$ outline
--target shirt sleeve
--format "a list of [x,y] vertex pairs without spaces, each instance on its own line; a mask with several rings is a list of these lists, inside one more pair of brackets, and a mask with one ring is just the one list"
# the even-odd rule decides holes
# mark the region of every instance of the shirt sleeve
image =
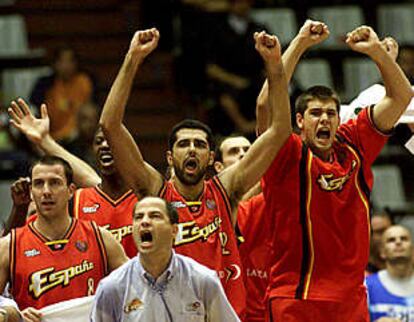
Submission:
[[0,296],[0,308],[7,307],[13,307],[17,309],[18,309],[18,307],[17,303],[13,300],[9,298],[3,297],[5,296]]
[[273,185],[280,180],[284,181],[285,175],[288,175],[288,171],[286,171],[286,166],[292,166],[292,163],[299,162],[301,156],[302,142],[301,138],[296,134],[293,133],[288,139],[282,147],[275,158],[263,177],[263,180],[261,181],[262,189],[265,190],[269,185]]
[[103,283],[101,282],[98,287],[95,297],[95,300],[91,311],[90,322],[112,322],[121,321],[121,313],[122,303],[120,303],[119,298],[116,293],[114,287],[111,287],[111,283]]
[[367,164],[371,165],[374,161],[387,141],[390,133],[384,133],[377,129],[372,119],[373,107],[372,105],[371,107],[365,108],[359,113],[357,119],[348,121],[347,123],[341,125],[338,131],[338,135],[344,138],[353,145],[360,153]]
[[226,296],[223,288],[217,276],[213,276],[210,278],[206,279],[208,285],[205,285],[207,300],[207,305],[206,309],[207,317],[206,321],[211,322],[217,321],[236,322],[240,321],[237,315],[230,304]]

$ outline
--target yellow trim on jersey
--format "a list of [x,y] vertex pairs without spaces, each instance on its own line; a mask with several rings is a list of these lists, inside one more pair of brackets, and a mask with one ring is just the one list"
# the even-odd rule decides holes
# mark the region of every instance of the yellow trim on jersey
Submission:
[[75,200],[74,209],[75,207],[74,212],[75,218],[79,219],[79,209],[80,197],[81,191],[84,189],[80,188],[75,191]]
[[57,240],[45,242],[45,245],[50,246],[48,245],[61,244],[66,244],[70,241],[67,239],[63,239],[61,240]]
[[314,261],[314,249],[312,229],[312,223],[310,215],[311,202],[312,194],[312,183],[311,168],[313,157],[313,153],[310,151],[307,166],[307,172],[308,184],[307,191],[308,189],[307,198],[307,204],[306,208],[307,210],[306,215],[308,231],[309,240],[309,244],[310,262],[308,271],[306,275],[305,284],[303,295],[303,299],[307,299],[309,290],[310,283],[313,271]]
[[187,202],[186,200],[186,205],[189,206],[198,206],[202,204],[202,202],[200,201],[189,201]]
[[358,175],[362,164],[358,154],[351,146],[347,145],[346,145],[349,150],[350,150],[357,160],[357,163],[358,167],[356,172],[355,181],[355,186],[362,201],[366,209],[367,216],[368,232],[368,239],[370,242],[371,237],[370,230],[371,232],[370,223],[370,210],[369,203],[364,196],[359,186]]

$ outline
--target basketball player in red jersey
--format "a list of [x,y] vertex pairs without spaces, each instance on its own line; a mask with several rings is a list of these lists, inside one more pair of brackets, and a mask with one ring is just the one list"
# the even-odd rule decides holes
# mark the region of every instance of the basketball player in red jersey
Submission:
[[[122,245],[130,258],[136,256],[137,250],[132,237],[132,218],[133,208],[138,199],[119,174],[115,166],[111,150],[101,128],[96,131],[93,143],[93,148],[100,177],[87,164],[58,145],[49,134],[49,119],[45,105],[41,106],[42,115],[38,119],[34,117],[24,100],[20,99],[12,102],[9,111],[12,118],[11,122],[32,142],[48,155],[56,155],[62,157],[74,166],[75,177],[80,185],[87,187],[76,190],[73,201],[72,215],[77,218],[95,221],[99,225],[109,230]],[[25,218],[24,213],[13,216]],[[24,220],[18,225],[24,225]]]
[[0,239],[0,294],[4,290],[6,283],[10,282],[12,296],[22,310],[23,317],[31,321],[40,321],[40,316],[37,310],[45,306],[62,301],[93,294],[99,281],[109,272],[126,262],[127,258],[121,246],[112,236],[109,232],[90,221],[78,220],[70,216],[68,210],[68,201],[72,197],[74,190],[72,169],[66,161],[57,157],[46,156],[34,164],[31,171],[31,194],[36,206],[37,218],[24,227],[12,230],[10,234]]
[[333,322],[368,321],[366,291],[363,284],[365,268],[368,260],[370,232],[369,221],[369,196],[373,181],[370,167],[386,141],[388,135],[414,95],[408,81],[399,67],[389,53],[388,46],[396,46],[393,42],[381,42],[375,32],[370,27],[362,26],[348,34],[346,42],[352,50],[368,55],[376,64],[382,75],[386,91],[384,99],[375,105],[362,110],[357,119],[339,126],[339,100],[335,92],[323,86],[312,87],[298,98],[296,104],[296,119],[301,135],[293,134],[291,127],[285,127],[286,135],[277,140],[283,144],[271,166],[264,176],[263,189],[268,213],[274,222],[272,265],[268,295],[270,301],[268,321],[296,321]]
[[231,211],[243,194],[258,181],[270,164],[271,158],[275,155],[273,146],[289,116],[285,120],[279,112],[280,105],[287,104],[286,82],[280,57],[280,46],[276,37],[267,35],[263,32],[254,34],[257,50],[264,60],[267,73],[270,78],[269,87],[273,117],[269,129],[254,143],[241,161],[209,180],[205,182],[206,168],[213,163],[214,155],[210,129],[201,122],[191,120],[183,121],[174,127],[170,136],[167,157],[168,164],[173,167],[174,173],[170,181],[165,181],[161,174],[145,162],[137,145],[122,123],[126,105],[135,75],[143,61],[157,46],[160,35],[155,28],[143,31],[138,31],[134,36],[120,71],[114,83],[104,106],[100,122],[110,144],[117,165],[121,173],[135,191],[151,195],[160,195],[175,205],[179,213],[179,230],[175,245],[177,253],[188,255],[205,265],[217,271],[230,302],[239,316],[243,317],[245,308],[245,292],[241,274],[240,261],[233,229],[237,216]]
[[[272,249],[271,242],[274,229],[270,216],[267,215],[264,198],[259,184],[244,195],[237,208],[237,225],[236,232],[240,234],[242,241],[239,246],[239,250],[242,263],[247,294],[246,322],[264,322],[266,313],[265,297],[270,269],[270,253]],[[287,81],[291,79],[294,69],[300,57],[298,53],[302,46],[309,48],[325,40],[329,36],[329,31],[326,25],[317,21],[307,20],[281,57],[284,65]],[[252,144],[243,136],[231,136],[225,138],[216,149],[214,167],[217,174],[242,159]],[[261,122],[268,122],[268,116],[263,108],[258,108],[256,117]],[[258,125],[258,134],[264,131]]]

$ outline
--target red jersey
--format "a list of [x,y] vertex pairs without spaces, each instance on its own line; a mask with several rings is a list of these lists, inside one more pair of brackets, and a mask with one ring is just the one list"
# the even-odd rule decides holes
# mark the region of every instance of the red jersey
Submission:
[[280,151],[265,175],[263,188],[268,212],[274,222],[273,240],[272,244],[276,246],[272,255],[272,264],[269,292],[270,297],[278,297],[333,301],[342,301],[353,295],[364,293],[364,270],[368,262],[370,231],[370,214],[369,197],[373,182],[373,177],[370,167],[386,141],[386,136],[375,129],[371,119],[372,108],[365,108],[356,119],[340,125],[333,145],[331,162],[325,162],[312,153],[311,149],[304,144],[298,135],[292,134]]
[[33,221],[23,227],[12,230],[11,235],[10,260],[10,275],[12,295],[22,310],[28,307],[33,307],[37,309],[62,301],[85,296],[93,295],[100,280],[107,274],[108,270],[106,251],[98,227],[92,222],[73,219],[72,223],[66,234],[60,241],[49,241],[35,228]]
[[138,200],[135,194],[130,190],[116,200],[113,200],[98,187],[91,187],[76,190],[73,203],[74,207],[74,216],[77,218],[95,221],[98,225],[110,231],[117,241],[121,243],[128,257],[132,258],[137,255],[137,250],[132,235],[132,219],[134,206]]
[[244,274],[247,295],[246,316],[246,322],[265,322],[265,317],[266,307],[264,302],[270,269],[270,265],[271,237],[273,227],[268,221],[269,217],[265,211],[265,203],[263,193],[239,203],[237,216],[238,226],[244,241],[239,247],[240,257],[242,262]]
[[178,232],[175,241],[175,252],[188,256],[211,269],[216,270],[227,296],[227,297],[238,315],[243,317],[245,312],[245,290],[243,281],[240,257],[238,251],[236,238],[231,221],[231,208],[229,199],[217,176],[212,179],[204,182],[204,190],[198,201],[192,202],[187,202],[179,193],[175,188],[172,181],[166,182],[160,193],[160,196],[174,205],[178,211],[179,217]]

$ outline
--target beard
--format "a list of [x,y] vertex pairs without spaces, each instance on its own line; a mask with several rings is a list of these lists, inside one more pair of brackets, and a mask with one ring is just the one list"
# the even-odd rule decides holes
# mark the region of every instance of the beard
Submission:
[[178,165],[174,162],[173,166],[174,170],[174,174],[180,181],[186,185],[192,186],[197,184],[202,180],[204,179],[206,172],[206,167],[201,168],[198,172],[191,176],[186,174],[184,169]]

